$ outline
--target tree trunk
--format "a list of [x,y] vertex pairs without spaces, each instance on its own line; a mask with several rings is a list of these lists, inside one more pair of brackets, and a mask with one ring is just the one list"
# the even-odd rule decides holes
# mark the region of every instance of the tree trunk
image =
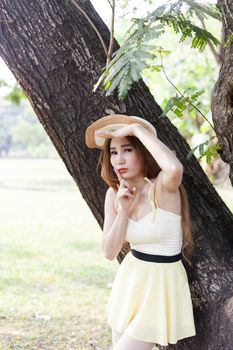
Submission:
[[218,5],[222,13],[223,19],[222,24],[222,37],[223,43],[229,42],[226,46],[223,45],[222,64],[219,74],[219,76],[212,94],[212,110],[213,120],[218,139],[222,147],[221,156],[222,159],[229,164],[230,171],[229,176],[233,186],[233,68],[232,64],[233,60],[233,38],[229,39],[233,32],[233,21],[232,17],[233,9],[233,2],[229,0],[219,0]]
[[[64,0],[2,0],[0,5],[2,10],[0,45],[1,55],[26,93],[37,115],[65,164],[69,172],[76,182],[83,196],[101,227],[103,223],[103,206],[106,187],[95,170],[99,152],[85,147],[84,140],[85,129],[91,122],[106,114],[117,113],[141,116],[153,123],[157,130],[159,138],[172,149],[174,150],[184,166],[184,185],[189,194],[190,212],[194,239],[197,246],[192,270],[187,267],[194,307],[197,336],[180,341],[177,345],[170,346],[171,349],[232,350],[233,323],[232,316],[233,294],[232,290],[233,274],[233,219],[231,213],[214,189],[194,156],[187,162],[186,157],[190,149],[187,143],[167,118],[159,118],[162,109],[157,105],[143,81],[134,84],[125,101],[120,103],[114,94],[107,99],[100,88],[96,94],[91,91],[104,67],[106,58],[96,34],[84,16],[70,3]],[[108,29],[93,8],[89,0],[78,2],[98,28],[107,45],[109,38]],[[119,263],[125,255],[121,252],[118,257]]]

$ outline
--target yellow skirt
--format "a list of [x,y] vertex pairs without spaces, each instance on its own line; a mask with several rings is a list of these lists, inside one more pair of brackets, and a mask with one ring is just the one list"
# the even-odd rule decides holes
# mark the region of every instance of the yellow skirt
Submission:
[[191,296],[186,271],[181,260],[171,263],[157,263],[140,260],[133,256],[130,251],[120,265],[115,276],[109,297],[107,307],[107,324],[120,333],[124,332],[133,339],[150,342],[164,346],[177,343],[178,340],[195,335],[195,329]]

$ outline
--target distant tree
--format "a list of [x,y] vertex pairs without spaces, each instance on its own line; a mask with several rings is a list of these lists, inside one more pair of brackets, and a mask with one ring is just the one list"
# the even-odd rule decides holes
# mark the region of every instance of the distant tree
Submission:
[[[38,119],[29,106],[30,106],[27,100],[22,98],[22,89],[17,88],[18,92],[17,103],[14,102],[13,104],[1,97],[0,122],[0,156],[4,157],[8,156],[44,158],[52,158],[57,157],[57,153],[48,137]],[[10,94],[10,95],[17,90],[13,89]],[[12,102],[12,95],[10,101]]]
[[56,157],[56,151],[53,152],[53,148],[51,143],[43,129],[39,123],[35,122],[33,117],[28,120],[25,118],[20,118],[15,125],[11,127],[10,131],[11,137],[11,153],[14,155],[26,157],[45,158]]
[[7,132],[7,131],[2,128],[0,130],[0,157],[8,155],[11,145],[11,137]]

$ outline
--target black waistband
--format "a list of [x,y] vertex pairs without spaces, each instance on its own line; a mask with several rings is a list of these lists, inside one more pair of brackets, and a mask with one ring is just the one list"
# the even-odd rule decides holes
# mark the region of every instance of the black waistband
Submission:
[[131,253],[137,258],[141,260],[152,262],[164,263],[168,263],[175,262],[181,260],[182,254],[180,253],[176,255],[172,256],[154,255],[141,252],[138,251],[134,249],[131,249]]

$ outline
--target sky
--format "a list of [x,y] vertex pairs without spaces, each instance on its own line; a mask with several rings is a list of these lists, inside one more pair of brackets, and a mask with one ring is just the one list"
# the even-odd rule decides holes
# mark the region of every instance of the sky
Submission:
[[13,74],[11,72],[8,68],[5,63],[0,56],[0,79],[3,79],[7,81],[11,79],[14,80]]
[[[161,5],[167,2],[167,0],[156,0],[153,5],[149,5],[147,2],[140,0],[131,0],[129,3],[128,8],[130,9],[130,13],[132,13],[133,9],[133,8],[137,8],[137,11],[135,13],[138,17],[142,17],[148,11],[152,10],[152,9]],[[110,6],[107,1],[108,0],[91,0],[92,3],[96,10],[105,22],[107,25],[110,20],[111,16],[111,10]],[[117,0],[116,0],[116,4],[115,15],[116,20],[120,17],[125,13],[125,10],[120,8],[117,4]],[[102,3],[106,3],[105,7]],[[156,7],[155,5],[156,2]]]

